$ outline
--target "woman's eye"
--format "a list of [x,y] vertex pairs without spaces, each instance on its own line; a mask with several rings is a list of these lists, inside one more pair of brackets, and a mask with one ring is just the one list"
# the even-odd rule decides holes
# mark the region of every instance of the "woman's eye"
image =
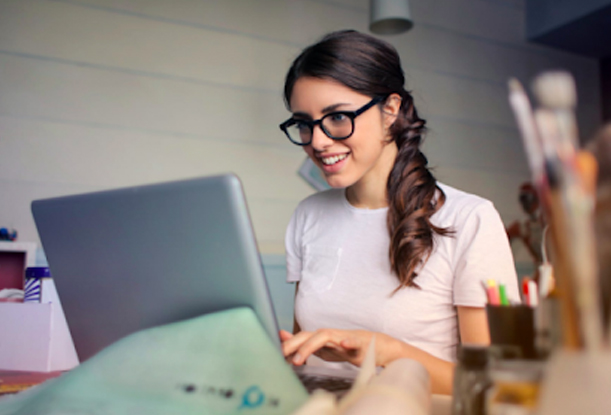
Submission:
[[336,123],[340,123],[344,122],[349,118],[344,114],[340,113],[336,113],[334,114],[330,114],[328,117],[331,122]]
[[304,131],[309,129],[309,124],[305,122],[301,121],[296,121],[295,126],[299,131]]

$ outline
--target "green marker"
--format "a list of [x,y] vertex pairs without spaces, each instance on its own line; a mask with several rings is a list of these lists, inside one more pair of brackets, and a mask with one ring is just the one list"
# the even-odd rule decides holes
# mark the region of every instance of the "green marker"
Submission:
[[500,304],[503,306],[508,306],[509,304],[508,298],[507,297],[506,288],[504,284],[499,284],[499,290],[500,300]]

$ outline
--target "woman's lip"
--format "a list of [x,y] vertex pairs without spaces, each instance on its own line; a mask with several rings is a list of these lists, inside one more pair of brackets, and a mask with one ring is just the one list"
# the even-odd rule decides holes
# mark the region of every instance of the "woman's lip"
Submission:
[[[343,167],[349,158],[350,154],[351,153],[339,153],[337,155],[341,155],[345,154],[346,156],[345,158],[331,165],[325,165],[320,159],[320,165],[322,169],[325,174],[331,174],[339,172]],[[332,157],[331,155],[327,156],[326,154],[325,157]]]
[[322,155],[323,154],[317,154],[316,157],[320,160],[324,159],[322,158],[327,158],[337,156],[347,155],[350,153],[348,152],[342,152],[338,153],[330,153]]

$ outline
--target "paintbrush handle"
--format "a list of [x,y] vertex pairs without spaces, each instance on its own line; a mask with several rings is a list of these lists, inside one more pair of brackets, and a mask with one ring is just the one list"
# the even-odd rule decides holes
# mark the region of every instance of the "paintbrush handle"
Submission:
[[558,213],[558,208],[561,204],[561,197],[556,190],[548,193],[549,198],[548,203],[549,209],[546,214],[547,220],[550,225],[549,231],[552,248],[551,256],[555,279],[556,280],[555,287],[551,295],[555,296],[559,299],[562,328],[562,332],[563,346],[567,349],[575,350],[582,348],[583,344],[580,333],[578,316],[575,298],[572,294],[574,290],[568,258],[567,245],[566,239],[567,231],[562,215]]

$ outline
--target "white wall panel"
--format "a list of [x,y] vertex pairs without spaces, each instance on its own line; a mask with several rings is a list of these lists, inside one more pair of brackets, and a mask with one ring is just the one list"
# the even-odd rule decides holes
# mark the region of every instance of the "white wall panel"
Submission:
[[[258,37],[264,37],[299,44],[312,41],[311,34],[318,36],[326,31],[347,27],[365,30],[367,26],[369,0],[228,0],[224,1],[212,0],[193,1],[187,0],[174,0],[170,3],[165,0],[58,0],[71,4],[86,5],[103,9],[120,10],[126,13],[194,25],[206,25],[243,33]],[[502,41],[524,44],[523,0],[424,0],[417,1],[413,0],[409,2],[413,18],[419,25],[430,25],[442,30]],[[309,16],[318,16],[314,21]]]
[[49,0],[58,3],[62,3],[83,9],[87,8],[115,14],[122,14],[133,18],[216,31],[227,34],[241,34],[251,38],[265,40],[276,43],[303,46],[328,31],[343,28],[356,28],[365,31],[367,23],[362,17],[368,13],[365,6],[353,6],[351,0],[345,3],[310,0],[205,0],[200,1],[182,0]]
[[398,49],[402,56],[405,69],[411,68],[436,71],[449,76],[466,77],[505,85],[508,78],[513,76],[527,81],[543,68],[562,67],[571,71],[578,79],[587,78],[597,71],[598,66],[595,60],[555,50],[539,47],[539,51],[533,47],[524,48],[514,44],[491,41],[481,37],[465,36],[424,25],[415,27],[405,36],[389,38],[390,42]]
[[[1,226],[18,230],[18,241],[39,242],[39,238],[31,214],[30,205],[33,200],[69,194],[75,194],[95,190],[90,185],[67,184],[39,181],[17,181],[0,179],[0,192],[3,196],[2,204],[0,206],[0,220]],[[28,164],[24,162],[24,168]]]
[[[0,0],[0,155],[0,190],[4,196],[0,211],[0,225],[18,227],[24,240],[36,240],[36,233],[29,214],[28,202],[35,198],[234,171],[244,183],[260,245],[265,252],[281,253],[284,229],[297,202],[313,191],[295,173],[304,158],[303,152],[288,143],[276,126],[289,116],[282,103],[281,90],[286,69],[301,48],[329,31],[344,28],[367,30],[369,0]],[[493,200],[506,222],[521,217],[517,200],[518,187],[528,176],[521,145],[506,98],[507,77],[516,76],[525,83],[540,70],[560,67],[569,69],[577,78],[580,99],[579,122],[586,136],[598,126],[600,101],[597,63],[592,60],[524,42],[524,0],[410,0],[416,27],[405,35],[386,37],[399,51],[419,110],[431,129],[424,150],[442,181]]]
[[53,1],[13,1],[0,2],[0,50],[90,64],[102,68],[130,71],[136,76],[151,74],[190,81],[203,81],[233,87],[246,86],[254,88],[276,90],[280,88],[287,64],[296,52],[297,48],[241,35],[143,18]]
[[435,72],[418,71],[414,70],[410,74],[408,82],[408,88],[413,91],[416,103],[424,116],[442,116],[450,119],[483,122],[504,127],[516,127],[506,96],[505,88],[498,85],[478,81],[473,79],[459,78],[450,78]]
[[108,188],[149,183],[215,174],[222,172],[234,172],[240,176],[249,195],[254,197],[292,201],[297,200],[311,189],[294,172],[296,167],[304,158],[303,152],[295,147],[284,149],[230,142],[208,141],[198,139],[87,127],[76,125],[0,117],[0,153],[3,157],[0,181],[60,183],[66,185],[89,186],[93,189]]
[[527,164],[521,140],[517,129],[492,127],[476,123],[457,122],[440,118],[431,117],[427,120],[429,127],[425,140],[424,151],[429,158],[431,165],[482,171],[483,172],[501,172],[507,174],[522,174],[528,171]]
[[477,194],[492,201],[506,223],[510,222],[523,216],[518,200],[518,189],[523,182],[529,179],[529,174],[510,174],[498,172],[485,172],[476,170],[455,168],[442,166],[438,166],[435,170],[435,174],[438,180],[465,191]]
[[5,114],[44,118],[158,132],[199,135],[204,138],[220,140],[257,141],[270,144],[285,143],[277,124],[288,117],[279,92],[263,91],[203,83],[185,82],[181,80],[143,76],[136,74],[11,55],[0,54],[0,114]]

